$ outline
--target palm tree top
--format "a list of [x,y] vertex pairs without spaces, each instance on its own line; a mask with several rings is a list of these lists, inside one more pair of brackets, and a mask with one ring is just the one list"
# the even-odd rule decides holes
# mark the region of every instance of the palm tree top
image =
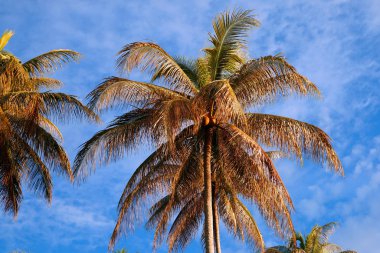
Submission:
[[67,49],[53,50],[33,58],[23,63],[13,54],[4,50],[5,47],[14,33],[6,30],[0,38],[0,162],[0,205],[4,207],[5,212],[9,212],[17,216],[23,195],[22,183],[26,182],[29,188],[45,198],[50,203],[52,199],[52,179],[49,172],[53,171],[66,176],[73,181],[73,175],[68,157],[61,144],[63,138],[58,128],[53,122],[58,122],[70,121],[74,119],[84,119],[92,121],[99,121],[98,117],[92,110],[85,106],[74,96],[58,92],[43,91],[43,89],[49,90],[60,87],[62,82],[53,78],[45,77],[44,74],[55,70],[67,63],[79,59],[79,53]]
[[[290,215],[294,205],[271,159],[283,153],[302,161],[305,156],[323,164],[335,171],[343,173],[341,164],[332,146],[330,137],[319,128],[310,124],[285,117],[254,112],[258,105],[269,103],[280,97],[294,94],[319,97],[320,93],[316,85],[299,73],[282,55],[271,55],[249,60],[242,52],[247,46],[246,38],[249,30],[260,25],[251,11],[236,10],[219,14],[213,22],[213,33],[209,34],[210,46],[204,49],[201,57],[194,59],[171,56],[159,45],[149,42],[136,42],[125,45],[118,54],[117,67],[124,74],[137,68],[151,77],[151,82],[142,82],[119,77],[108,77],[88,95],[90,109],[100,111],[119,106],[127,111],[113,120],[106,129],[100,131],[82,145],[74,163],[74,173],[79,181],[94,171],[97,166],[119,159],[143,143],[152,144],[156,149],[137,169],[128,182],[120,199],[118,207],[119,215],[110,243],[110,250],[121,231],[132,226],[141,207],[153,197],[162,196],[152,207],[148,227],[156,228],[154,245],[158,245],[170,224],[171,218],[176,217],[168,232],[169,250],[183,249],[196,232],[204,218],[205,224],[202,237],[210,251],[214,225],[219,216],[235,237],[249,241],[258,248],[263,248],[263,239],[258,227],[241,198],[255,203],[268,224],[282,237],[293,236],[294,231]],[[267,153],[263,146],[280,153]]]

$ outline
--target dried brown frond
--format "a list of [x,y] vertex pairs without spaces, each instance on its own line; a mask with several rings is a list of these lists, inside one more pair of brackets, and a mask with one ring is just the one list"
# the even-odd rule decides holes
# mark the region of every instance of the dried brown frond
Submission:
[[62,82],[60,80],[52,78],[42,77],[33,77],[31,78],[30,79],[31,84],[32,83],[36,90],[40,90],[41,88],[52,89],[56,89],[61,87],[62,86]]
[[159,100],[166,100],[176,98],[186,98],[184,94],[149,83],[138,82],[118,77],[109,77],[87,96],[89,100],[88,106],[92,109],[98,111],[109,108],[120,106],[135,106],[142,107],[149,103]]
[[42,75],[56,70],[62,67],[63,65],[72,61],[77,61],[80,57],[79,53],[71,50],[65,49],[59,49],[55,50],[52,50],[46,53],[40,55],[29,60],[22,64],[25,70],[32,76]]
[[176,252],[185,248],[193,237],[195,236],[201,223],[203,214],[203,202],[202,194],[197,194],[199,195],[195,196],[187,202],[178,214],[172,225],[168,235],[168,242],[169,252]]
[[318,162],[322,163],[326,162],[329,167],[339,173],[343,174],[342,166],[331,144],[331,139],[327,134],[317,127],[307,123],[284,117],[265,114],[254,114],[247,114],[248,122],[250,126],[248,132],[251,137],[268,146],[273,146],[278,148],[285,153],[291,153],[301,160],[303,154],[309,156]]
[[183,70],[173,58],[159,46],[157,44],[146,42],[137,42],[128,44],[118,53],[119,57],[117,61],[117,65],[119,69],[129,72],[134,68],[139,67],[143,71],[149,70],[153,75],[153,80],[162,77],[165,82],[174,90],[190,95],[196,94],[197,90],[190,79]]
[[219,81],[215,81],[203,86],[200,91],[198,95],[195,97],[194,102],[196,108],[199,115],[210,113],[212,117],[216,118],[216,124],[223,123],[230,123],[234,124],[239,127],[244,128],[247,124],[244,111],[236,97],[232,89],[227,80],[221,80]]
[[320,93],[317,87],[305,77],[298,73],[296,69],[291,65],[282,56],[267,56],[252,60],[246,63],[233,75],[229,79],[230,82],[240,103],[245,107],[252,105],[257,105],[271,101],[278,96],[286,96],[291,94],[310,95],[319,96]]

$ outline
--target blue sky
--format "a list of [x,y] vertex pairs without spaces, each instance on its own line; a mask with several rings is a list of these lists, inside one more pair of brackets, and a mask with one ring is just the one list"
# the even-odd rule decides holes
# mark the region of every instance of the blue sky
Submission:
[[[0,12],[0,32],[10,28],[17,33],[6,48],[24,60],[53,49],[66,48],[78,51],[84,55],[80,62],[70,64],[54,75],[65,83],[64,92],[77,95],[81,99],[106,77],[117,74],[114,68],[117,51],[125,44],[136,41],[152,41],[158,43],[172,55],[200,56],[202,48],[208,45],[207,32],[211,31],[211,20],[218,12],[231,8],[253,9],[263,25],[251,33],[249,40],[249,53],[252,58],[281,52],[302,73],[318,85],[323,94],[323,100],[318,100],[290,97],[258,110],[291,117],[318,125],[332,137],[334,146],[344,165],[345,177],[340,177],[314,163],[306,162],[302,168],[294,161],[279,161],[276,165],[294,201],[296,210],[293,216],[296,229],[306,234],[314,224],[323,224],[335,220],[340,224],[331,240],[347,249],[354,249],[359,252],[376,253],[380,239],[380,120],[379,103],[380,87],[379,83],[380,71],[380,2],[374,0],[352,1],[341,0],[323,1],[216,1],[206,0],[184,1],[155,0],[145,1],[78,1],[70,0],[64,1],[20,0],[16,1],[2,0]],[[6,253],[17,248],[32,253],[57,252],[105,252],[116,218],[116,206],[124,186],[132,172],[145,157],[150,148],[143,146],[122,160],[100,168],[83,184],[73,186],[60,176],[54,177],[54,190],[53,201],[50,206],[27,190],[17,220],[8,215],[0,215],[0,253]],[[72,160],[79,146],[120,112],[114,111],[103,116],[104,124],[95,125],[84,122],[75,122],[60,126],[64,136],[64,145]],[[151,252],[152,231],[146,231],[142,224],[136,224],[136,230],[118,241],[117,248],[125,247],[131,252]],[[222,227],[222,252],[250,252],[249,248],[235,239]],[[259,217],[255,214],[268,246],[281,243]],[[201,252],[201,246],[197,237],[185,252]],[[147,79],[143,76],[134,74],[130,78]],[[166,252],[165,244],[157,252]]]

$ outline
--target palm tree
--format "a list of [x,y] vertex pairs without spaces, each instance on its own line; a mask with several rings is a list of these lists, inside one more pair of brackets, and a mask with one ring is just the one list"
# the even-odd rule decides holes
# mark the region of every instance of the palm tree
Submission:
[[[211,47],[204,49],[204,56],[194,60],[171,56],[157,44],[145,42],[137,42],[126,45],[119,53],[118,68],[127,73],[136,68],[152,74],[151,83],[140,82],[118,77],[109,77],[88,95],[90,108],[100,112],[108,108],[117,107],[125,108],[127,112],[117,118],[105,129],[97,133],[81,147],[74,164],[74,173],[80,180],[93,171],[96,166],[118,159],[142,143],[152,144],[156,149],[137,169],[127,184],[118,204],[119,216],[109,245],[111,250],[120,232],[130,227],[137,218],[140,207],[151,204],[151,217],[147,225],[155,227],[155,245],[161,241],[172,216],[178,213],[169,233],[169,249],[184,247],[199,226],[204,215],[203,241],[207,252],[214,252],[215,244],[220,253],[218,222],[220,216],[231,232],[242,239],[247,237],[260,248],[264,247],[261,235],[252,216],[239,198],[255,203],[267,222],[282,236],[292,235],[293,229],[290,214],[292,202],[269,156],[261,146],[274,147],[286,153],[293,154],[301,161],[304,154],[319,162],[327,162],[330,168],[342,173],[342,167],[327,135],[318,127],[299,121],[279,116],[249,112],[258,105],[273,101],[280,96],[294,94],[319,96],[319,92],[316,86],[300,74],[282,56],[276,55],[247,60],[243,53],[246,46],[247,31],[259,24],[250,11],[233,11],[220,14],[213,23],[214,33],[210,35]],[[164,197],[154,204],[152,197]]]
[[79,54],[69,50],[54,50],[36,57],[23,63],[15,56],[3,49],[13,35],[12,31],[6,31],[0,39],[0,165],[0,204],[4,206],[4,211],[17,215],[22,198],[22,188],[21,184],[24,179],[30,188],[50,202],[52,198],[52,182],[50,171],[51,169],[72,179],[73,177],[68,158],[63,148],[59,143],[63,138],[57,127],[49,119],[53,119],[62,121],[77,117],[83,118],[96,119],[96,115],[73,96],[67,95],[62,93],[42,92],[41,89],[52,89],[61,85],[61,81],[51,78],[45,77],[44,73],[52,71],[70,61],[78,59]]
[[269,253],[357,253],[351,250],[343,251],[341,247],[335,244],[329,242],[329,237],[333,232],[337,224],[334,221],[329,223],[322,226],[315,225],[307,236],[305,236],[300,233],[296,233],[296,239],[298,243],[296,245],[293,241],[289,241],[288,246],[277,246],[269,248],[264,252]]

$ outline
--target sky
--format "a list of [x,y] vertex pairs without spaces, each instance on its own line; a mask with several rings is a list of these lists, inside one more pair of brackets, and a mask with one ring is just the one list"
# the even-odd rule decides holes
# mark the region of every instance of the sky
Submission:
[[[317,125],[328,133],[343,164],[346,176],[342,177],[308,160],[302,166],[291,160],[276,161],[276,165],[294,202],[295,211],[292,215],[296,230],[306,234],[314,224],[322,225],[332,221],[340,223],[330,240],[346,249],[369,253],[377,252],[380,235],[380,95],[379,79],[380,75],[380,2],[375,0],[349,1],[344,0],[308,1],[295,0],[285,1],[218,1],[206,0],[182,1],[156,0],[138,1],[120,0],[108,1],[68,0],[64,1],[22,0],[1,0],[0,17],[0,32],[10,28],[16,33],[6,48],[24,61],[52,49],[67,48],[80,52],[83,56],[79,63],[71,63],[52,75],[65,83],[61,91],[78,96],[81,100],[105,78],[119,74],[115,70],[116,53],[126,44],[137,41],[149,41],[157,43],[172,55],[183,55],[195,58],[201,55],[201,49],[209,45],[208,34],[212,29],[211,20],[222,11],[235,8],[252,9],[262,25],[251,32],[248,42],[249,54],[251,58],[282,53],[297,70],[316,84],[322,92],[324,99],[290,97],[254,110],[290,117]],[[7,253],[17,249],[30,253],[56,252],[60,253],[87,252],[106,252],[108,241],[113,229],[117,215],[116,207],[123,188],[134,170],[147,156],[150,148],[143,146],[123,159],[100,168],[82,184],[70,184],[65,178],[55,175],[52,205],[47,205],[45,201],[26,189],[20,211],[16,221],[11,215],[0,213],[0,253]],[[58,124],[64,136],[64,146],[72,161],[81,144],[122,112],[114,111],[101,115],[104,123],[97,125],[87,122],[74,121],[67,124]],[[137,223],[134,231],[123,235],[116,245],[116,249],[127,248],[129,253],[151,252],[153,232],[145,230],[143,223]],[[221,238],[223,253],[253,252],[248,246],[237,240],[222,225]],[[254,210],[251,206],[267,246],[277,245],[282,243]],[[198,252],[202,250],[198,235],[184,252]],[[136,73],[129,77],[144,81],[148,80],[146,76]],[[156,252],[166,252],[168,247],[164,244]]]

